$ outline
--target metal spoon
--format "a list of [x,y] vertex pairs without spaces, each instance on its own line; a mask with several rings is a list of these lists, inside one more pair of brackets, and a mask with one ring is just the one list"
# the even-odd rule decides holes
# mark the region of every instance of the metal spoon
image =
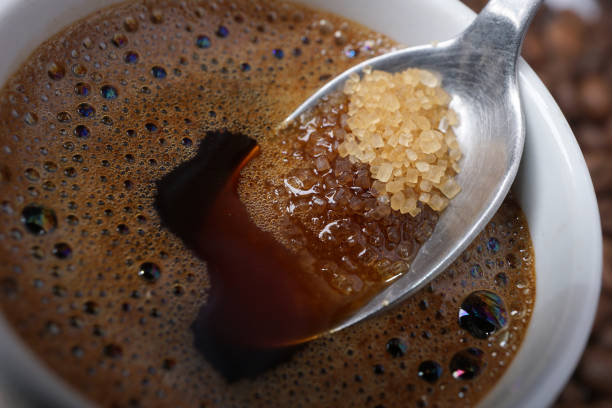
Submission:
[[338,331],[381,311],[416,292],[449,266],[485,226],[498,209],[507,194],[516,175],[524,146],[525,127],[517,81],[517,66],[524,35],[536,11],[544,0],[491,0],[468,28],[456,38],[435,45],[409,48],[383,55],[366,61],[346,71],[328,83],[307,100],[284,121],[286,125],[317,104],[322,97],[339,89],[353,72],[362,75],[365,67],[397,73],[413,66],[441,74],[443,88],[452,96],[451,107],[459,114],[461,125],[455,129],[464,157],[461,163],[462,170],[457,179],[463,190],[442,214],[432,235],[419,251],[409,271],[377,295],[348,319],[329,332]]

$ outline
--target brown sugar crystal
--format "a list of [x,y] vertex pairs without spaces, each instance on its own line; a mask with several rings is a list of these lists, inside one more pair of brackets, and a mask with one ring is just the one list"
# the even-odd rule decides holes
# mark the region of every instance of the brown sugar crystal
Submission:
[[446,208],[450,200],[461,191],[454,178],[460,171],[458,163],[462,155],[452,127],[458,125],[458,115],[448,107],[451,97],[442,89],[440,78],[428,71],[417,69],[409,69],[395,74],[367,69],[362,79],[357,74],[351,75],[344,88],[344,93],[349,99],[347,125],[350,130],[338,148],[340,157],[347,157],[352,161],[368,164],[374,182],[372,186],[379,199],[389,202],[392,209],[415,216],[422,210],[416,205],[419,201],[439,212]]

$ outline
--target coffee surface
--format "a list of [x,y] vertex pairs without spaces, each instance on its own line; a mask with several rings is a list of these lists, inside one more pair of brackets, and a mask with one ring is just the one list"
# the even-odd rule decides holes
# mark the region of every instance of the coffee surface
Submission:
[[526,220],[515,203],[509,200],[459,260],[429,286],[393,310],[341,332],[311,342],[284,363],[254,378],[228,383],[196,350],[191,326],[211,289],[205,261],[192,254],[180,238],[161,225],[154,203],[158,181],[182,163],[194,158],[206,132],[221,130],[248,135],[264,146],[277,124],[325,81],[360,61],[397,47],[394,42],[361,26],[335,16],[289,4],[272,2],[144,2],[120,4],[80,21],[40,46],[6,84],[0,96],[0,304],[5,316],[38,357],[89,398],[103,406],[406,406],[473,406],[498,381],[521,345],[530,318],[536,291],[532,249]]

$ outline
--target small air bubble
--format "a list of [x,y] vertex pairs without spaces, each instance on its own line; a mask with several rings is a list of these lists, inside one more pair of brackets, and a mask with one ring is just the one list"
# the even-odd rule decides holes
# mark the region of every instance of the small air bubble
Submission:
[[158,24],[162,23],[164,18],[163,13],[160,9],[153,9],[151,13],[151,20],[154,24]]
[[219,37],[222,38],[224,38],[228,36],[229,34],[229,30],[224,26],[219,26],[215,34]]
[[32,182],[36,182],[40,180],[40,176],[37,170],[36,170],[32,168],[29,168],[25,170],[24,174],[27,179]]
[[161,275],[161,271],[159,267],[154,263],[150,262],[147,262],[140,265],[138,272],[138,276],[144,280],[150,283],[154,283],[159,279]]
[[196,46],[199,48],[203,49],[210,48],[211,45],[211,41],[209,37],[204,35],[201,35],[196,38]]
[[88,128],[86,126],[82,125],[78,125],[74,130],[74,135],[79,138],[82,139],[86,139],[90,136],[90,132]]
[[95,114],[95,110],[91,105],[86,103],[82,103],[77,107],[77,111],[80,116],[85,117],[93,117]]
[[283,59],[284,55],[284,53],[282,49],[274,49],[272,53],[275,58],[279,59]]
[[106,85],[101,88],[101,94],[103,98],[108,99],[116,99],[118,96],[118,92],[116,88],[110,85]]
[[62,111],[64,112],[59,112],[57,115],[57,120],[61,123],[65,123],[71,121],[71,116],[68,112]]
[[29,125],[32,126],[36,125],[38,121],[38,118],[36,114],[32,112],[27,112],[24,116],[24,122]]
[[154,66],[153,68],[152,66],[151,72],[154,77],[158,79],[162,79],[166,77],[168,75],[167,74],[166,70],[162,67],[158,66]]
[[61,64],[56,62],[52,62],[48,67],[47,70],[48,76],[53,80],[61,80],[65,75],[65,68]]
[[136,32],[138,29],[139,25],[137,20],[131,16],[127,16],[129,17],[126,17],[123,24],[124,28],[127,32]]
[[52,232],[57,226],[57,219],[54,211],[45,207],[35,205],[31,205],[24,208],[22,212],[22,221],[27,230],[33,234],[38,235],[42,235]]
[[126,53],[124,57],[124,62],[130,64],[134,64],[138,62],[139,58],[139,54],[133,51],[130,51]]
[[65,259],[69,258],[72,254],[72,248],[66,243],[58,243],[54,245],[53,250],[53,255],[59,259]]

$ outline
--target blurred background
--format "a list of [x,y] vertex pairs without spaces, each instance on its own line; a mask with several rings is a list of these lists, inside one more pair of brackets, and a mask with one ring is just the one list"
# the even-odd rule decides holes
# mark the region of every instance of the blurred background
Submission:
[[[597,315],[587,348],[573,376],[555,404],[555,408],[612,408],[612,0],[548,0],[535,18],[524,43],[523,56],[547,86],[563,111],[582,149],[591,173],[598,199],[602,223],[604,248],[604,264],[602,290]],[[477,12],[486,4],[487,0],[461,0]]]
[[[612,0],[548,0],[535,18],[524,43],[523,56],[547,86],[563,111],[582,149],[592,176],[598,199],[602,222],[604,249],[604,262],[602,290],[597,315],[587,348],[574,374],[555,404],[554,408],[612,408]],[[488,0],[460,0],[478,13]],[[0,407],[19,407],[24,405],[14,400],[4,400],[8,396],[0,394]]]

